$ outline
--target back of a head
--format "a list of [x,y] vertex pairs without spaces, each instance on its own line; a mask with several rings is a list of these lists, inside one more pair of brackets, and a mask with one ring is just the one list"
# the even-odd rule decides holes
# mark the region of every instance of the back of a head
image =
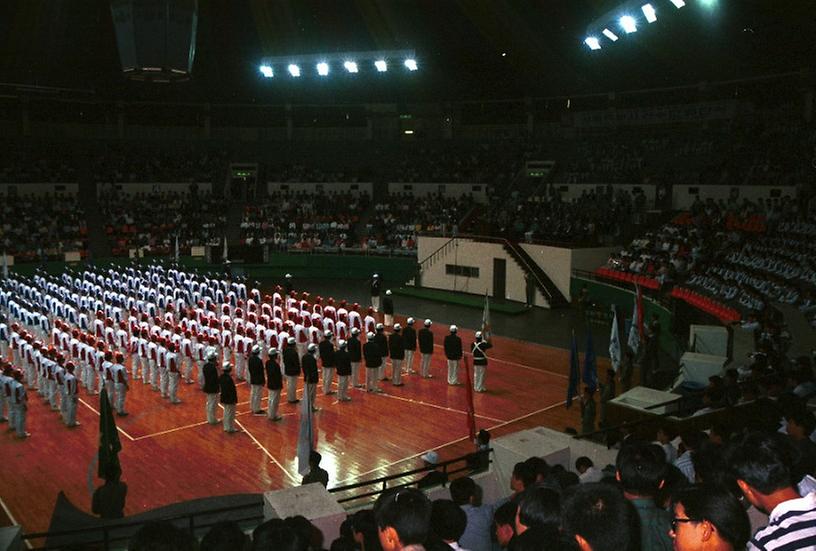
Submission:
[[452,481],[450,484],[450,494],[453,502],[460,506],[470,503],[470,499],[476,494],[476,484],[471,477],[462,477]]
[[542,458],[537,456],[533,456],[524,461],[525,463],[531,467],[533,471],[536,480],[542,480],[547,477],[551,470],[551,468],[547,462]]
[[600,483],[586,483],[569,489],[565,494],[562,504],[562,529],[566,536],[573,538],[579,537],[588,543],[593,551],[625,551],[636,548],[637,539],[637,514],[618,489],[608,484]]
[[518,515],[519,523],[525,527],[530,528],[537,528],[558,527],[560,524],[560,497],[558,493],[551,489],[535,487],[530,487],[522,495],[519,504]]
[[437,537],[446,542],[454,542],[459,540],[464,532],[467,525],[467,516],[460,506],[455,503],[452,500],[440,499],[432,502],[431,523],[431,530]]
[[272,519],[260,524],[253,532],[252,551],[307,551],[309,547],[309,541],[301,533],[290,526],[282,519]]
[[527,462],[520,462],[515,464],[512,473],[513,478],[521,482],[524,488],[530,487],[531,485],[535,483],[536,475],[534,467]]
[[386,492],[380,495],[375,504],[374,511],[378,527],[381,532],[387,528],[393,528],[400,542],[404,546],[415,544],[422,544],[427,538],[430,526],[431,504],[425,494],[419,490],[410,488],[392,492]]
[[735,478],[744,482],[762,494],[769,495],[777,491],[794,485],[792,478],[792,467],[797,463],[799,454],[787,438],[779,433],[754,432],[747,435],[740,440],[733,442],[726,451],[726,462]]
[[734,549],[743,549],[751,536],[751,527],[746,511],[738,499],[730,492],[723,488],[710,485],[697,485],[680,490],[673,496],[672,505],[682,504],[685,517],[697,521],[707,521],[713,525],[721,538],[732,545]]
[[131,538],[128,545],[128,551],[193,551],[197,548],[195,538],[188,532],[166,521],[152,521],[143,525]]
[[249,541],[247,537],[236,522],[232,521],[222,521],[212,526],[202,539],[200,545],[200,551],[239,551],[244,550]]
[[665,453],[660,446],[641,441],[624,444],[617,456],[616,465],[622,487],[626,492],[640,496],[655,496],[661,483],[664,478],[666,468]]
[[303,515],[296,515],[291,517],[287,517],[284,521],[285,525],[291,528],[300,534],[304,538],[305,538],[309,547],[322,549],[323,543],[323,535],[320,529],[318,528]]

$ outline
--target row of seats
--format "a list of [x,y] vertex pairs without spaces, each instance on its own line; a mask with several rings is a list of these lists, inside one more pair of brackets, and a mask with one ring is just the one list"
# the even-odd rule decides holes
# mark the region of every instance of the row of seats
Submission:
[[595,274],[600,277],[625,282],[630,282],[645,288],[655,290],[659,289],[660,285],[659,281],[654,278],[629,272],[624,272],[608,268],[604,266],[596,269]]
[[675,286],[671,291],[670,296],[684,301],[698,309],[717,317],[722,323],[727,324],[741,320],[741,314],[735,309],[722,304],[722,303],[683,287]]

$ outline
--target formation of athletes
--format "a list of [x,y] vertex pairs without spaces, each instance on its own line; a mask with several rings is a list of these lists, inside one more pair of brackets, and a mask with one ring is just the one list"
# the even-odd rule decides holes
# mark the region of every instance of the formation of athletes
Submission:
[[[0,293],[0,417],[20,439],[30,436],[26,429],[29,394],[36,392],[69,428],[78,426],[77,407],[81,387],[91,396],[105,388],[110,404],[120,416],[127,416],[126,395],[135,380],[147,385],[172,405],[180,403],[181,381],[204,390],[207,421],[216,425],[219,402],[224,410],[222,421],[225,432],[238,432],[233,421],[238,400],[235,380],[249,382],[251,412],[279,422],[279,405],[284,386],[287,403],[298,403],[297,386],[301,375],[311,408],[317,412],[316,395],[321,378],[323,395],[333,395],[336,374],[338,402],[351,401],[350,386],[381,394],[381,381],[403,387],[403,377],[415,374],[414,359],[419,351],[419,377],[431,379],[431,361],[435,345],[431,319],[425,319],[417,332],[415,320],[409,316],[404,327],[393,321],[393,303],[388,289],[383,300],[384,323],[379,322],[380,278],[374,273],[371,284],[372,304],[362,313],[359,305],[294,291],[290,275],[269,295],[242,282],[189,273],[177,268],[154,265],[146,267],[118,267],[105,270],[66,271],[59,278],[39,271],[30,279],[14,276],[4,280]],[[459,385],[459,363],[463,356],[462,343],[454,324],[444,340],[448,385]],[[486,350],[492,346],[478,331],[470,349],[474,359],[474,390],[485,393]],[[264,391],[268,394],[267,410],[261,409]]]

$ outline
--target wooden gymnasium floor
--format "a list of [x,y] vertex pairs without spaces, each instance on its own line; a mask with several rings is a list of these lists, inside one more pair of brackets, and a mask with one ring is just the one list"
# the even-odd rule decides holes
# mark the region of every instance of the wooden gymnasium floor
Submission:
[[[299,484],[296,463],[299,406],[286,404],[283,396],[280,410],[285,419],[277,423],[249,413],[247,383],[238,385],[239,403],[236,424],[243,432],[226,435],[220,425],[205,424],[204,397],[196,385],[181,385],[180,396],[184,403],[173,406],[140,382],[134,382],[127,397],[128,417],[116,418],[122,444],[123,480],[128,483],[127,515],[194,498],[257,492]],[[354,389],[351,402],[338,403],[335,395],[323,396],[319,387],[315,428],[324,468],[330,473],[330,487],[420,467],[420,455],[434,448],[443,460],[473,451],[467,436],[465,387],[448,387],[441,341],[448,328],[434,324],[438,347],[432,363],[433,379],[425,380],[413,375],[405,377],[403,388],[382,383],[385,393],[378,396]],[[77,506],[89,512],[92,489],[102,481],[96,478],[95,460],[98,443],[98,397],[82,393],[77,416],[82,425],[69,430],[36,394],[31,395],[27,426],[33,437],[20,441],[3,428],[0,432],[0,501],[8,521],[21,524],[27,532],[46,531],[60,489]],[[488,428],[494,437],[540,425],[560,430],[580,425],[578,405],[565,409],[569,351],[496,336],[487,375],[487,393],[474,394],[478,428]],[[473,330],[460,329],[465,347],[472,342]],[[605,369],[609,360],[599,359],[599,370]]]

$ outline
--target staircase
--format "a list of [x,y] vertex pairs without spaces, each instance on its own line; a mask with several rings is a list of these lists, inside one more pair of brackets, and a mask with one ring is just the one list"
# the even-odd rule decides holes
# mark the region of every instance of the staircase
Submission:
[[112,253],[105,231],[105,219],[97,198],[96,184],[89,174],[81,174],[79,178],[77,199],[78,205],[85,213],[87,227],[89,258],[94,259],[110,257]]
[[518,243],[514,243],[507,240],[503,240],[503,247],[522,269],[524,272],[532,275],[536,286],[546,299],[551,309],[569,307],[569,302],[545,273]]

